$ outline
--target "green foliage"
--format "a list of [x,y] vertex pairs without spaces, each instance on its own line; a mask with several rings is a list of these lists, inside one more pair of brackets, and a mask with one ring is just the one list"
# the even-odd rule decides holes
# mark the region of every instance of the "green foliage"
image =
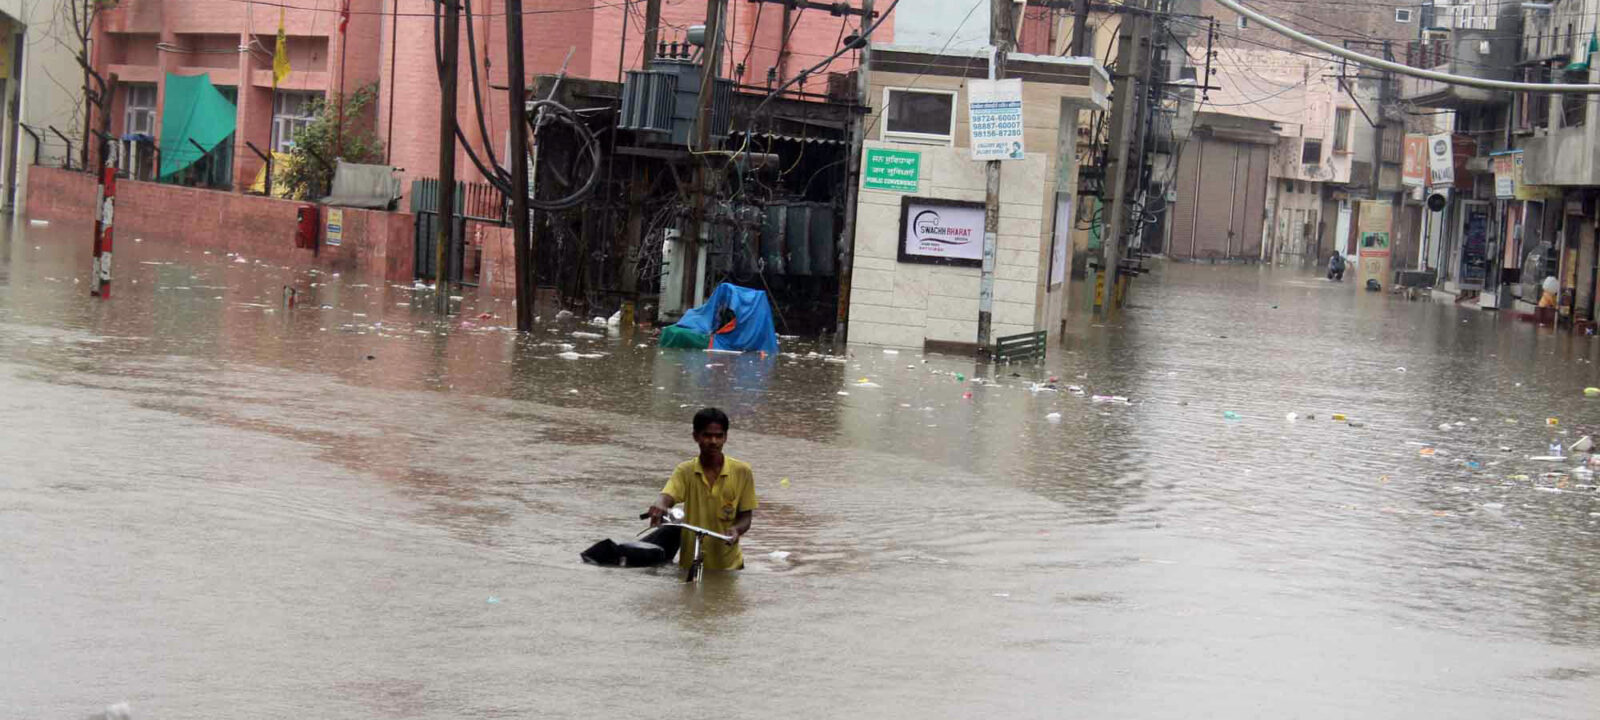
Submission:
[[385,148],[373,129],[375,124],[369,108],[377,97],[377,84],[370,84],[357,90],[346,98],[343,114],[342,152],[336,152],[339,117],[338,94],[314,103],[312,110],[313,120],[294,136],[293,160],[274,181],[284,183],[290,197],[301,199],[315,199],[329,193],[334,169],[319,162],[315,156],[319,156],[332,166],[338,156],[351,163],[378,163],[383,161]]

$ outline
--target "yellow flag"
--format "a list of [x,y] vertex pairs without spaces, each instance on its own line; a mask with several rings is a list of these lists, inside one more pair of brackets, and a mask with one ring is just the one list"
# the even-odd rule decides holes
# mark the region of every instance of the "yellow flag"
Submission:
[[276,45],[273,60],[273,73],[274,85],[281,83],[287,78],[291,71],[287,48],[287,40],[284,25],[284,12],[280,7],[280,21],[276,39]]

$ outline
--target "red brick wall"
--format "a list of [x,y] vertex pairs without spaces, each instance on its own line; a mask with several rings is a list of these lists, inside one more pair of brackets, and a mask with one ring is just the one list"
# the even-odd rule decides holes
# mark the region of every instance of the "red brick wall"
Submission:
[[[410,282],[413,278],[413,222],[411,214],[345,208],[344,242],[338,247],[325,246],[317,253],[293,248],[299,202],[143,182],[119,181],[115,218],[116,238],[121,242],[144,237],[221,254],[231,252],[250,258],[290,265],[311,266],[342,272],[364,272],[392,282]],[[88,222],[97,190],[92,175],[34,166],[29,170],[26,212],[30,218]]]

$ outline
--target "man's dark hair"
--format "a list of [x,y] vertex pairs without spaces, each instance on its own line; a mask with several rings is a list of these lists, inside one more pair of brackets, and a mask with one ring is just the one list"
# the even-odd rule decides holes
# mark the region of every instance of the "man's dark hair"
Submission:
[[714,423],[720,424],[725,432],[731,428],[728,416],[720,409],[708,407],[700,410],[693,416],[693,429],[695,433],[703,432],[707,426]]

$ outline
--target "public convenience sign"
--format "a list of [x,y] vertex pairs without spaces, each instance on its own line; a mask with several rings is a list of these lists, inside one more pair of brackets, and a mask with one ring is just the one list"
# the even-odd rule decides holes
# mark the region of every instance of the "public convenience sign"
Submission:
[[863,189],[908,193],[915,193],[918,189],[920,170],[920,152],[877,148],[866,148],[863,166]]
[[1447,133],[1428,136],[1429,178],[1429,187],[1436,187],[1454,186],[1454,159],[1452,135]]
[[900,230],[900,241],[897,255],[900,262],[928,263],[980,267],[983,254],[985,209],[984,203],[903,197]]
[[970,145],[973,159],[978,161],[999,160],[1018,160],[1024,158],[1023,137],[1022,85],[1021,79],[993,80],[974,80],[967,82],[970,125]]
[[1419,134],[1407,134],[1404,139],[1403,172],[1403,184],[1407,186],[1425,186],[1428,176],[1428,140],[1426,136]]

